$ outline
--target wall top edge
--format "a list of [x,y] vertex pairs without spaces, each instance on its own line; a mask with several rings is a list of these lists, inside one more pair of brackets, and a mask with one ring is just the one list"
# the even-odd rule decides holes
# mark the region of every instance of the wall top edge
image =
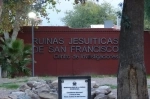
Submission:
[[[65,32],[78,32],[76,31],[81,32],[85,32],[83,31],[89,32],[93,32],[91,31],[98,32],[120,32],[120,30],[112,28],[70,28],[67,26],[37,26],[39,27],[34,27],[34,31],[38,32],[42,31],[40,32],[51,32],[49,31],[56,32],[60,32],[58,31]],[[25,26],[20,28],[22,29],[19,31],[25,31],[23,32],[31,31],[32,27],[30,26]],[[150,30],[144,30],[144,33],[150,33]]]
[[[70,28],[66,26],[39,26],[34,28],[35,31],[40,31],[38,32],[43,31],[74,31],[72,32],[77,31],[90,31],[88,32],[93,31],[101,31],[110,32],[119,31],[121,30],[117,30],[112,28]],[[30,26],[23,26],[25,27],[21,27],[21,31],[31,31],[32,27]]]

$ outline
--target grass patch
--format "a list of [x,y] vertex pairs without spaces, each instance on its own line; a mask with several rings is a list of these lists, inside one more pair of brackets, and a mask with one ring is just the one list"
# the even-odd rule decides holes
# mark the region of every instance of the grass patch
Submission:
[[116,77],[116,75],[91,75],[91,77],[95,78],[99,78],[112,77]]
[[19,82],[28,82],[28,80],[26,79],[22,81]]
[[146,75],[148,76],[146,77],[150,79],[150,75]]
[[57,76],[42,76],[38,78],[45,80],[53,79],[57,79],[59,77]]
[[15,83],[2,83],[4,84],[0,84],[1,89],[2,88],[11,89],[15,89],[19,88],[20,85],[19,85]]
[[113,89],[117,89],[117,86],[109,84],[105,84],[101,86],[110,86],[112,90]]

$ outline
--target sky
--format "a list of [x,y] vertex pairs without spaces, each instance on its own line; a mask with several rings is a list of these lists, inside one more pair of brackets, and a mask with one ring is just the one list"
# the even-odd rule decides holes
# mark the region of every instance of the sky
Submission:
[[[62,19],[65,15],[65,12],[71,10],[73,10],[73,4],[74,0],[68,0],[70,1],[66,0],[58,0],[61,1],[60,3],[56,5],[56,7],[58,10],[62,10],[58,13],[56,11],[48,10],[47,10],[49,14],[48,16],[50,19],[50,23],[48,23],[46,19],[42,18],[42,20],[43,20],[41,25],[44,26],[64,26],[64,24],[61,20],[61,17]],[[115,8],[117,8],[115,9],[119,8],[118,5],[120,2],[123,2],[123,0],[99,0],[98,4],[100,4],[105,1],[109,3]]]

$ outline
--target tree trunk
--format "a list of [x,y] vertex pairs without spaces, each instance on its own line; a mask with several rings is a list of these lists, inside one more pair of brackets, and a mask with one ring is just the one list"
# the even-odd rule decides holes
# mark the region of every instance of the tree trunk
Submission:
[[18,35],[18,33],[20,29],[20,23],[19,22],[20,18],[20,14],[18,10],[15,17],[15,21],[13,25],[13,32],[11,36],[11,38],[13,41],[16,40],[16,39]]
[[4,34],[4,39],[7,40],[10,38],[9,35],[9,33],[5,31]]
[[16,27],[13,28],[13,32],[11,36],[11,38],[13,41],[16,40],[16,39],[18,35],[18,33],[20,29],[17,25]]
[[149,99],[148,96],[147,83],[145,66],[144,65],[144,46],[143,48],[144,42],[143,36],[144,30],[144,23],[143,25],[144,17],[144,0],[124,0],[124,4],[122,13],[121,30],[119,44],[119,55],[120,57],[119,61],[119,65],[117,81],[118,88],[117,89],[117,98],[120,99]]
[[5,70],[2,70],[1,74],[2,78],[7,78],[8,74],[9,73]]

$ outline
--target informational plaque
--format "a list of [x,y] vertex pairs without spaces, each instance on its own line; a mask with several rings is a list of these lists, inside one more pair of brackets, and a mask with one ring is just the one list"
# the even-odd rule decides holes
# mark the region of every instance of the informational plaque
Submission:
[[59,94],[58,92],[59,96],[59,99],[91,99],[91,77],[89,76],[69,76],[65,77],[58,77],[58,86]]

